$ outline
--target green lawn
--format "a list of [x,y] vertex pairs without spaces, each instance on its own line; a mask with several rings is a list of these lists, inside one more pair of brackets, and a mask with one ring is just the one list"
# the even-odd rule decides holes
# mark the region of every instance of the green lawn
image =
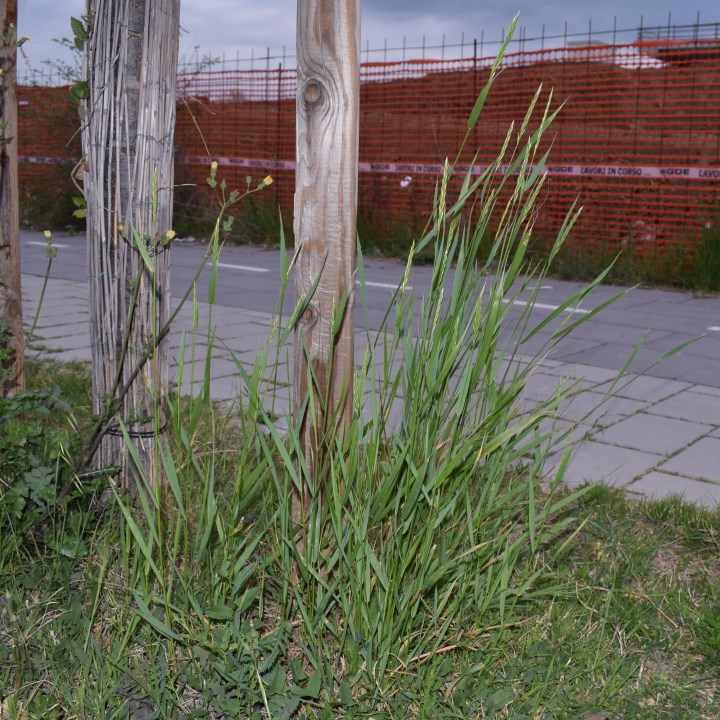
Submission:
[[[575,518],[547,542],[520,547],[512,574],[535,579],[519,598],[506,594],[504,609],[481,598],[462,604],[439,643],[428,642],[426,652],[392,654],[382,675],[368,671],[358,657],[342,657],[338,644],[341,601],[310,634],[306,625],[311,619],[281,597],[295,581],[283,576],[278,556],[276,503],[272,491],[256,496],[240,522],[232,509],[232,493],[216,492],[218,507],[203,555],[189,544],[201,542],[203,492],[188,493],[187,532],[176,508],[156,524],[161,546],[153,557],[195,566],[181,571],[165,567],[156,577],[138,546],[141,537],[151,537],[139,503],[126,505],[137,521],[138,536],[116,502],[94,507],[91,494],[78,494],[40,526],[32,524],[41,508],[53,502],[48,488],[31,488],[24,511],[18,513],[12,478],[4,474],[0,494],[2,545],[0,572],[0,679],[3,718],[211,718],[315,716],[328,717],[583,718],[717,718],[720,648],[720,516],[676,501],[630,503],[618,492],[595,486],[561,511],[562,519]],[[63,424],[88,422],[88,378],[82,367],[30,363],[29,378],[44,386],[50,377],[64,390],[62,408],[42,411],[46,438],[64,441]],[[243,456],[241,425],[217,412],[214,423],[224,423],[216,484],[235,482],[228,473]],[[192,437],[200,458],[207,459],[212,431],[209,416]],[[418,611],[442,619],[430,593]],[[25,450],[48,451],[37,439],[25,442]],[[516,472],[506,485],[526,480]]]

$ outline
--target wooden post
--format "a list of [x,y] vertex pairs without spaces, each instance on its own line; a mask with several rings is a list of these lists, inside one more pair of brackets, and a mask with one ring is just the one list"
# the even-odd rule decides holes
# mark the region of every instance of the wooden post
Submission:
[[17,15],[17,0],[0,0],[0,29],[2,36],[0,43],[0,396],[7,397],[14,395],[24,388],[24,342],[22,314],[17,157],[17,103],[16,99]]
[[[355,268],[359,98],[360,0],[297,0],[297,158],[294,226],[296,247],[300,249],[296,267],[296,291],[299,298],[305,296],[318,280],[317,288],[298,325],[295,336],[293,400],[296,423],[300,425],[301,447],[311,482],[321,482],[323,458],[335,434],[346,429],[352,413],[354,355],[353,348],[354,330],[353,323]],[[309,502],[309,488],[305,488],[304,497],[296,499],[293,515],[297,523],[303,519],[303,503]],[[333,320],[341,312],[343,317],[338,330],[333,336]]]
[[119,485],[132,488],[136,477],[121,429],[124,424],[151,484],[163,484],[162,464],[157,454],[158,439],[165,431],[165,406],[168,390],[168,348],[165,339],[155,349],[155,342],[170,313],[169,242],[172,236],[173,158],[180,0],[86,0],[87,15],[92,17],[85,55],[89,97],[80,109],[84,114],[82,137],[86,168],[84,175],[87,217],[94,413],[110,416],[94,460],[99,468],[117,467]]

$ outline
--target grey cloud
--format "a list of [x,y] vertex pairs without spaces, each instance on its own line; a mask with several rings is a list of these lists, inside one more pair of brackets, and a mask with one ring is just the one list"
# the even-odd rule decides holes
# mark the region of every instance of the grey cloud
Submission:
[[[546,34],[562,33],[566,21],[571,32],[584,32],[591,18],[595,29],[610,29],[616,15],[618,27],[637,27],[642,13],[645,24],[665,24],[670,9],[675,23],[692,23],[699,7],[702,21],[719,21],[720,17],[716,0],[698,0],[686,6],[674,0],[554,0],[544,2],[540,0],[423,0],[363,0],[363,39],[369,38],[371,46],[380,47],[386,37],[389,45],[401,45],[405,37],[408,45],[419,44],[425,35],[429,44],[438,44],[444,34],[448,43],[458,42],[463,33],[466,40],[483,34],[486,40],[497,41],[515,13],[520,10],[520,25],[526,27],[528,36],[539,35],[544,25]],[[296,0],[182,0],[182,24],[181,49],[187,53],[198,45],[202,54],[249,56],[252,49],[261,54],[268,46],[275,53],[281,52],[284,45],[292,55],[295,42]],[[34,63],[63,54],[63,49],[52,43],[52,39],[69,35],[69,16],[83,13],[84,0],[23,0],[19,12],[19,32],[32,37],[25,50]]]

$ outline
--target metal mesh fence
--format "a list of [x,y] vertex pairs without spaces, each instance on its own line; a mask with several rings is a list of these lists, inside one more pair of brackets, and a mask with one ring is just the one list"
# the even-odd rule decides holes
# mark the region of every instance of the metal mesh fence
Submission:
[[[671,256],[681,260],[693,254],[703,230],[718,223],[720,163],[720,40],[658,40],[612,45],[596,45],[520,52],[506,56],[503,69],[462,160],[469,163],[477,151],[476,173],[495,158],[511,122],[519,123],[540,84],[543,88],[539,105],[545,104],[552,88],[554,106],[566,103],[552,129],[553,144],[547,191],[537,217],[536,233],[549,239],[555,235],[572,200],[577,196],[585,209],[573,239],[588,251],[609,251],[626,246],[639,261]],[[468,115],[488,76],[492,57],[445,60],[414,60],[362,65],[360,164],[360,215],[375,221],[421,221],[431,206],[436,180],[446,156],[453,157],[464,135]],[[294,156],[294,70],[271,70],[203,72],[182,75],[180,85],[186,98],[178,113],[179,178],[201,187],[210,158],[218,160],[229,183],[242,186],[245,176],[272,173],[276,180],[271,200],[289,213],[292,205]]]
[[[501,72],[461,162],[474,162],[476,174],[496,157],[511,123],[520,123],[539,86],[543,86],[539,106],[545,105],[552,90],[552,107],[565,104],[547,138],[553,144],[547,185],[536,219],[537,241],[553,239],[571,202],[577,197],[585,209],[572,237],[572,245],[584,253],[613,255],[621,247],[636,263],[689,263],[696,255],[704,236],[720,228],[720,40],[715,26],[714,33],[643,32],[632,42],[569,41],[560,49],[521,49],[506,56]],[[468,115],[488,76],[493,57],[480,53],[476,42],[464,57],[444,60],[414,59],[363,63],[361,74],[360,172],[359,215],[379,232],[395,224],[422,225],[431,207],[437,177],[447,156],[453,158],[465,132]],[[177,216],[195,217],[208,207],[207,167],[212,159],[220,164],[219,174],[234,188],[242,188],[250,175],[255,183],[270,173],[276,182],[253,199],[253,209],[276,214],[279,205],[289,226],[294,187],[295,69],[266,61],[263,68],[216,70],[211,66],[180,74],[176,137]],[[28,189],[48,166],[59,167],[59,156],[80,156],[76,146],[57,142],[73,135],[71,129],[50,129],[38,107],[42,93],[26,88],[19,97],[29,99],[29,107],[20,106],[22,179]],[[65,101],[45,104],[57,123],[71,111]]]
[[32,86],[18,88],[18,144],[19,164],[18,168],[21,220],[22,224],[49,227],[65,223],[71,216],[73,208],[72,197],[80,194],[71,181],[72,170],[81,157],[78,112],[72,105],[67,87],[52,87]]

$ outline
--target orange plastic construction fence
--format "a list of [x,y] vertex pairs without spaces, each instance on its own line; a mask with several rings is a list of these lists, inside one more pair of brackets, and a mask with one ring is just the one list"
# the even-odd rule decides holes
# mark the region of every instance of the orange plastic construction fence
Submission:
[[[68,87],[18,87],[18,171],[21,202],[21,222],[35,225],[40,217],[43,221],[56,216],[69,217],[73,196],[80,196],[80,191],[73,187],[71,179],[73,168],[81,157],[78,111],[70,104]],[[69,209],[60,208],[61,205],[67,205]]]
[[[534,225],[537,238],[551,241],[576,197],[585,209],[572,235],[574,247],[587,252],[613,252],[621,247],[640,264],[670,257],[681,263],[696,256],[702,234],[720,227],[720,40],[646,40],[633,43],[527,51],[508,55],[461,161],[469,163],[477,151],[476,174],[496,157],[511,123],[520,123],[540,84],[543,88],[539,103],[541,109],[552,91],[552,107],[565,103],[547,136],[553,147],[547,167],[548,179]],[[492,58],[471,57],[460,60],[429,60],[363,64],[361,73],[359,214],[379,226],[396,222],[422,224],[430,212],[437,177],[446,157],[454,157],[467,128],[467,118],[489,75]],[[176,181],[191,186],[179,193],[184,208],[206,205],[208,165],[212,159],[220,163],[218,173],[233,188],[243,188],[249,175],[255,183],[270,173],[275,183],[255,197],[273,209],[280,206],[289,222],[294,192],[295,102],[296,70],[279,67],[275,69],[197,72],[180,74],[176,137]],[[21,155],[25,161],[21,176],[27,182],[52,154],[50,148],[61,149],[56,131],[30,145],[25,128],[21,136]],[[36,98],[34,89],[21,96]],[[21,122],[28,122],[21,107]]]

